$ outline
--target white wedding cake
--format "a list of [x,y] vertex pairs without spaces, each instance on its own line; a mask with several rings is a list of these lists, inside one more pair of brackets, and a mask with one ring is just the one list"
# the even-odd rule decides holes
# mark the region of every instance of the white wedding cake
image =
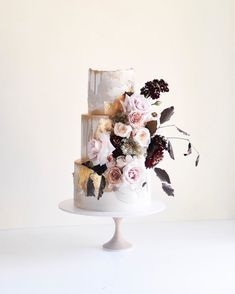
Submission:
[[[143,155],[135,156],[121,153],[113,156],[113,153],[119,149],[112,140],[129,139],[134,128],[130,124],[125,125],[121,122],[113,122],[118,113],[123,114],[123,109],[125,101],[125,96],[134,92],[135,75],[133,69],[109,71],[100,71],[89,69],[88,98],[88,114],[81,115],[81,159],[75,161],[74,176],[74,202],[75,206],[83,209],[101,211],[126,211],[141,210],[150,203],[150,196],[149,183]],[[139,138],[143,137],[143,142],[151,139],[148,132],[146,137],[144,132],[139,134]],[[142,149],[146,149],[145,145]]]
[[[169,91],[168,84],[162,79],[147,81],[137,94],[134,89],[135,79],[133,68],[125,70],[101,71],[89,69],[88,98],[88,114],[81,115],[81,159],[75,161],[74,174],[74,205],[82,209],[109,212],[119,212],[138,211],[146,209],[151,203],[149,172],[152,168],[161,182],[163,191],[170,196],[174,196],[174,190],[171,185],[170,177],[164,169],[157,167],[158,163],[163,159],[166,150],[173,160],[174,156],[171,139],[182,139],[178,137],[165,137],[159,133],[162,125],[170,119],[174,112],[173,106],[167,108],[159,113],[158,108],[161,102],[159,100],[161,93]],[[188,156],[193,150],[197,152],[197,156],[195,164],[197,167],[199,160],[199,154],[188,138],[183,138],[188,144],[188,151],[183,155]],[[185,136],[189,136],[189,134],[176,126],[171,124],[163,127],[172,127]]]

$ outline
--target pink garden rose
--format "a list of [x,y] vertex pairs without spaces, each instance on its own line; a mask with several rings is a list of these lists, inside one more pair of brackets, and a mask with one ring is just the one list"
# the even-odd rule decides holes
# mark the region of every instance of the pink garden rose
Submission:
[[139,160],[133,160],[133,161],[126,165],[123,169],[123,180],[128,184],[135,184],[139,182],[143,177],[144,173],[144,169],[143,162]]
[[145,115],[141,112],[139,111],[133,111],[128,114],[128,118],[130,125],[134,128],[140,128],[144,126],[145,119]]
[[102,144],[100,140],[97,140],[93,138],[94,139],[91,139],[88,143],[88,156],[91,161],[96,161],[99,153],[101,149],[101,146]]
[[127,137],[127,138],[129,137],[132,130],[131,126],[129,125],[124,124],[120,122],[116,123],[115,122],[114,129],[114,134],[121,137]]
[[110,135],[107,133],[101,133],[101,134],[98,140],[93,138],[88,143],[88,156],[94,165],[98,165],[98,164],[102,165],[106,163],[107,163],[108,160],[107,159],[109,155],[111,155],[115,148],[114,147],[111,143],[110,140]]
[[148,129],[146,128],[139,128],[141,129],[137,129],[136,132],[133,133],[133,137],[134,141],[138,143],[141,147],[147,147],[149,145],[150,141],[150,133]]
[[106,178],[109,184],[116,185],[121,183],[122,178],[122,174],[121,170],[117,167],[116,166],[111,168],[107,171],[106,176]]
[[143,96],[141,95],[133,94],[130,96],[126,95],[124,105],[126,109],[126,112],[131,113],[129,112],[135,111],[139,111],[139,112],[147,114],[151,112],[151,102]]

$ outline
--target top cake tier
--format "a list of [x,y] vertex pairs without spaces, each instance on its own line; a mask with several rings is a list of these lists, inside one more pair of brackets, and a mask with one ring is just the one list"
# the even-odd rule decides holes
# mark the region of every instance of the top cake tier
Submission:
[[126,92],[134,92],[134,84],[135,80],[134,76],[134,69],[131,68],[126,70],[104,71],[95,70],[89,69],[88,95],[88,109],[89,113],[94,114],[107,114],[110,105],[114,100],[122,95]]

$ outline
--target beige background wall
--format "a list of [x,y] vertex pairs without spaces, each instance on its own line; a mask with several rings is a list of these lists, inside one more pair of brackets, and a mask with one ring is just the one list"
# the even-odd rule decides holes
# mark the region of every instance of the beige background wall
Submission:
[[68,215],[59,211],[56,206],[61,200],[72,197],[72,182],[73,160],[78,158],[80,153],[80,115],[87,110],[87,76],[89,67],[114,69],[132,66],[136,69],[137,87],[141,87],[146,80],[162,77],[170,83],[170,93],[163,98],[164,106],[175,105],[176,110],[174,120],[177,125],[191,132],[193,141],[201,153],[201,162],[198,168],[193,167],[193,157],[187,160],[181,155],[187,147],[182,142],[175,144],[176,162],[167,159],[163,165],[170,173],[177,197],[171,198],[160,194],[155,196],[167,203],[167,210],[159,216],[151,217],[155,220],[181,220],[231,218],[235,217],[234,160],[234,104],[235,44],[234,40],[235,20],[235,2],[227,0],[216,1],[212,0],[145,1],[121,0],[117,1],[45,0],[38,1],[22,0],[0,0],[0,228],[70,224],[89,222],[100,222],[105,220]]

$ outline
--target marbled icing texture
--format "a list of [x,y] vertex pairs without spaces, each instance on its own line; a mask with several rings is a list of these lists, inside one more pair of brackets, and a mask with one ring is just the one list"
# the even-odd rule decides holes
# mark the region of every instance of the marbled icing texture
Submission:
[[134,71],[132,68],[126,70],[106,71],[100,71],[89,69],[88,95],[88,112],[94,114],[105,114],[105,105],[113,102],[116,98],[120,96],[126,92],[130,92],[134,91],[135,76]]
[[76,161],[74,171],[74,204],[75,206],[83,209],[101,211],[118,211],[122,212],[127,211],[140,211],[145,209],[151,202],[151,198],[150,187],[148,178],[148,174],[146,179],[146,183],[144,187],[133,190],[127,187],[120,191],[104,192],[102,196],[99,200],[93,196],[86,196],[84,191],[79,187],[79,177],[80,169],[79,167],[80,161]]

